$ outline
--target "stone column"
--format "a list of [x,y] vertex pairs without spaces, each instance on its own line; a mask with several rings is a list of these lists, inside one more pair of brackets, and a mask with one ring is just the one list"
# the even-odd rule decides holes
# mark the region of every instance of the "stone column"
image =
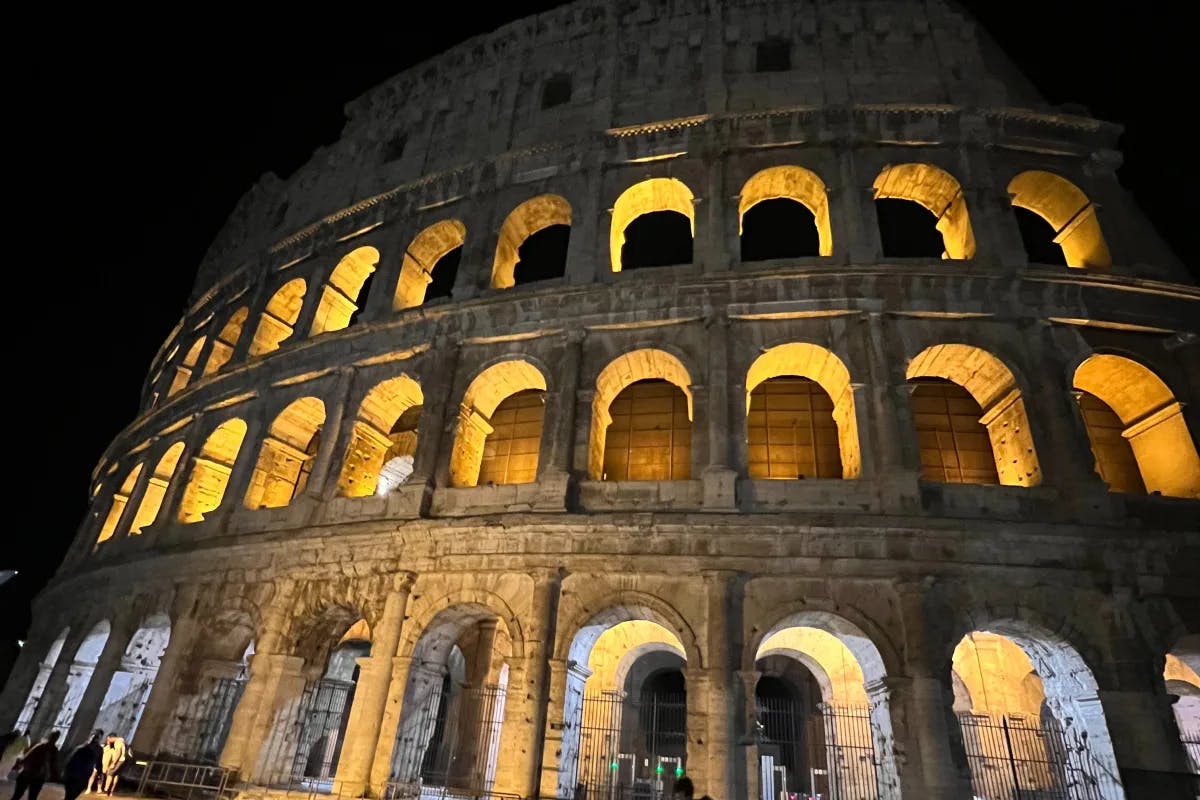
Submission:
[[67,679],[78,651],[91,629],[91,624],[81,624],[72,628],[52,669],[40,699],[28,726],[35,740],[39,738],[50,729],[58,715],[67,693]]
[[[708,351],[707,376],[707,411],[708,462],[702,473],[703,489],[703,504],[706,509],[734,510],[737,472],[730,467],[731,426],[728,358],[729,320],[723,308],[710,315],[706,322]],[[724,305],[725,297],[718,300]]]
[[392,591],[387,595],[382,615],[373,632],[372,655],[358,659],[360,670],[335,776],[334,794],[359,797],[367,787],[378,748],[382,724],[392,676],[392,666],[399,643],[414,577],[414,573],[402,573],[396,576]]
[[1100,708],[1094,709],[1094,720],[1087,728],[1098,728],[1106,722],[1117,764],[1113,766],[1099,751],[1097,736],[1090,737],[1088,770],[1099,780],[1100,796],[1106,798],[1120,797],[1116,778],[1123,779],[1125,796],[1129,798],[1153,798],[1190,800],[1194,797],[1188,756],[1182,744],[1172,709],[1172,697],[1166,693],[1160,677],[1157,686],[1129,686],[1123,690],[1099,690]]
[[192,420],[188,434],[184,438],[184,448],[163,497],[158,516],[150,529],[144,533],[154,537],[152,542],[157,542],[161,531],[166,527],[179,525],[178,515],[185,488],[191,477],[193,458],[199,454],[207,437],[212,431],[205,430],[207,422],[205,413],[198,413]]
[[860,183],[860,179],[854,159],[854,149],[847,145],[834,145],[839,169],[837,190],[830,192],[831,207],[830,212],[833,229],[835,254],[841,252],[838,262],[859,265],[876,265],[883,259],[882,244],[875,207],[875,191],[872,185],[875,176],[866,177],[864,183]]
[[94,726],[115,673],[119,668],[131,635],[124,620],[114,621],[113,627],[89,679],[89,683],[80,700],[67,733],[60,742],[64,750],[85,741]]
[[733,707],[738,720],[738,736],[736,741],[737,751],[733,759],[738,778],[746,787],[744,796],[752,800],[757,800],[761,794],[760,758],[758,745],[760,738],[756,701],[756,690],[761,673],[756,670],[737,670]]
[[523,658],[511,660],[494,791],[512,793],[526,798],[535,796],[541,780],[542,747],[544,743],[549,690],[549,656],[553,649],[559,596],[564,575],[562,570],[545,569],[531,573],[534,583]]
[[733,766],[732,746],[736,738],[735,726],[736,712],[734,679],[741,653],[741,584],[737,573],[729,571],[712,571],[703,573],[707,624],[705,638],[707,645],[707,669],[701,670],[690,665],[686,673],[688,708],[688,754],[687,773],[706,787],[705,792],[719,797],[735,797],[737,783]]
[[910,512],[920,508],[919,486],[920,462],[912,421],[909,385],[903,379],[904,356],[894,321],[877,312],[867,312],[860,327],[861,347],[864,354],[868,385],[865,392],[855,392],[856,402],[865,399],[869,408],[868,425],[859,425],[860,442],[864,456],[864,473],[875,475],[883,506],[891,511]]
[[412,666],[412,658],[408,656],[396,656],[390,660],[388,672],[388,684],[373,758],[369,775],[371,794],[375,797],[381,797],[391,776],[391,766],[397,733],[401,719],[406,691]]
[[271,663],[283,657],[275,654],[280,647],[291,611],[293,586],[290,581],[277,584],[276,594],[262,624],[255,644],[256,650],[250,661],[250,674],[237,707],[234,712],[224,747],[219,760],[220,765],[242,771],[242,778],[249,777],[248,770],[255,762],[258,748],[263,744],[262,738],[254,738],[259,728],[257,721],[261,713],[269,712],[274,703],[273,694],[277,686],[279,670]]
[[583,344],[587,334],[585,330],[571,330],[566,335],[553,383],[554,391],[550,393],[546,405],[538,468],[538,481],[541,487],[541,496],[537,506],[538,510],[561,511],[566,509],[571,473],[571,457],[575,434],[576,395]]
[[[315,317],[325,290],[327,280],[332,270],[332,266],[328,265],[314,273],[304,276],[306,282],[303,303],[293,328],[293,333],[281,343],[281,347],[288,343],[294,344],[311,337]],[[284,281],[280,286],[284,285],[288,281]],[[317,243],[313,248],[320,247]]]
[[324,422],[320,429],[323,435],[305,489],[305,494],[316,497],[332,498],[336,490],[336,478],[326,490],[331,467],[336,467],[335,472],[340,471],[349,437],[341,430],[354,373],[349,367],[339,370],[334,390],[328,395],[334,401],[328,411]]
[[[11,731],[15,726],[35,685],[44,659],[61,629],[57,623],[50,624],[40,615],[35,615],[36,623],[31,630],[34,635],[24,643],[0,697],[0,730]],[[63,657],[66,646],[66,640],[51,670]],[[48,687],[48,683],[43,688],[43,696]]]
[[424,405],[418,424],[418,439],[414,460],[414,470],[407,483],[414,484],[423,483],[434,486],[448,485],[450,456],[453,443],[454,429],[458,419],[458,398],[454,397],[455,382],[461,347],[445,335],[437,335],[434,341],[434,346],[423,358],[422,376],[427,379],[423,382]]
[[163,734],[178,701],[177,685],[192,656],[197,638],[204,630],[195,616],[199,587],[196,583],[179,587],[171,611],[172,624],[167,648],[163,654],[148,697],[135,732],[134,741],[138,752],[150,754],[159,751]]
[[587,667],[564,659],[551,659],[549,663],[549,680],[546,733],[543,746],[539,797],[544,798],[571,797],[574,787],[560,783],[560,769],[566,764],[579,757],[583,688],[591,672]]

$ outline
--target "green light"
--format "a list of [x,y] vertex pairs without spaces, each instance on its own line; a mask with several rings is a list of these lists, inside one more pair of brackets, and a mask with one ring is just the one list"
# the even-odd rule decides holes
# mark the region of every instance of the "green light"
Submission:
[[657,765],[656,770],[656,774],[657,774],[661,775],[663,771],[663,766],[661,762]]
[[675,777],[677,778],[682,776],[683,772],[682,768],[681,766],[677,766],[675,770]]
[[610,765],[611,770],[617,770],[618,768],[618,762],[615,760],[613,760]]

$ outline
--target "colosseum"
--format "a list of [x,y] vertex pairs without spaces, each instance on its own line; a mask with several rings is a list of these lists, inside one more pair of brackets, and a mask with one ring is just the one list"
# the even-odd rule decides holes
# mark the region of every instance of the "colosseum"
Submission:
[[715,800],[1193,799],[1200,744],[1200,288],[1117,181],[1119,125],[1050,106],[952,0],[579,0],[469,40],[350,101],[342,137],[285,180],[268,175],[246,193],[203,258],[186,311],[149,368],[139,415],[115,438],[90,477],[90,508],[60,569],[34,603],[34,625],[0,700],[3,723],[78,744],[97,728],[126,737],[137,756],[126,775],[146,794],[518,800],[661,800],[684,774]]

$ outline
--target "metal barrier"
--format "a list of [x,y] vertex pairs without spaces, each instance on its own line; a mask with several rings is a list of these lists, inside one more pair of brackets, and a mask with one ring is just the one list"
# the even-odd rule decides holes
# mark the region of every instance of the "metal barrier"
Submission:
[[489,791],[476,792],[439,786],[427,786],[420,783],[406,782],[394,782],[386,784],[381,800],[524,800],[518,794]]
[[237,793],[234,788],[233,770],[219,766],[172,761],[138,760],[133,763],[142,770],[137,780],[138,786],[137,793],[139,797],[147,797],[150,791],[170,797],[188,799],[193,797],[220,798],[231,798]]

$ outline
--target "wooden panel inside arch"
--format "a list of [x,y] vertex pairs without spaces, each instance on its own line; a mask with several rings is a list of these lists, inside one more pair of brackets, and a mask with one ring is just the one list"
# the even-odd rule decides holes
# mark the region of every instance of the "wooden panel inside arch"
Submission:
[[602,478],[607,427],[611,421],[609,407],[618,394],[635,381],[653,379],[665,380],[680,388],[687,400],[687,414],[689,420],[694,419],[693,398],[691,387],[692,380],[686,368],[674,355],[662,350],[651,348],[645,348],[619,355],[603,369],[597,378],[593,407],[589,452],[589,475],[594,481]]
[[945,252],[943,257],[950,259],[971,259],[975,253],[975,240],[961,186],[953,176],[938,167],[929,164],[910,163],[886,166],[873,183],[876,199],[903,199],[918,203],[935,216],[937,229],[942,235]]
[[517,206],[508,216],[501,227],[492,271],[491,288],[498,289],[509,288],[515,285],[515,268],[518,261],[518,250],[529,236],[553,225],[572,225],[572,211],[568,202],[559,195],[545,194],[530,199]]
[[804,205],[813,213],[818,233],[819,255],[824,256],[833,255],[833,246],[828,199],[825,185],[815,173],[802,167],[787,165],[768,168],[760,171],[751,177],[742,188],[739,199],[738,217],[739,223],[739,236],[743,233],[743,222],[745,214],[755,205],[765,200],[783,198],[792,199]]
[[1097,354],[1088,358],[1077,368],[1073,380],[1074,387],[1095,396],[1109,406],[1126,427],[1122,435],[1131,446],[1147,492],[1190,498],[1200,497],[1200,457],[1182,414],[1182,406],[1164,382],[1146,367],[1130,359],[1110,354]]
[[1042,476],[1024,403],[1012,372],[995,356],[979,348],[962,344],[943,344],[929,347],[917,355],[908,365],[906,376],[909,380],[921,377],[939,377],[963,387],[980,405],[983,413],[979,421],[987,428],[1000,482],[1004,485],[1035,486],[1041,483]]
[[810,379],[822,387],[834,403],[833,416],[838,432],[843,478],[850,479],[860,477],[862,463],[853,393],[849,373],[843,362],[828,349],[809,343],[787,343],[770,348],[757,358],[746,373],[746,406],[749,413],[751,392],[764,381],[781,376],[796,376]]
[[617,200],[612,211],[610,235],[610,258],[613,272],[621,272],[621,254],[625,239],[625,230],[632,221],[643,214],[661,211],[675,211],[687,217],[690,223],[693,235],[695,231],[694,200],[692,193],[685,184],[675,178],[653,178],[641,182],[625,190]]
[[458,422],[451,456],[450,471],[451,485],[458,487],[468,487],[477,485],[486,437],[493,431],[489,420],[501,402],[512,395],[525,390],[547,390],[546,378],[540,370],[528,361],[515,359],[493,364],[478,375],[467,388],[460,406]]
[[1051,173],[1037,170],[1023,172],[1012,179],[1007,188],[1013,206],[1024,208],[1042,217],[1055,231],[1054,241],[1061,246],[1068,266],[1079,268],[1106,269],[1112,266],[1111,255],[1097,219],[1095,207],[1083,191],[1066,179]]

